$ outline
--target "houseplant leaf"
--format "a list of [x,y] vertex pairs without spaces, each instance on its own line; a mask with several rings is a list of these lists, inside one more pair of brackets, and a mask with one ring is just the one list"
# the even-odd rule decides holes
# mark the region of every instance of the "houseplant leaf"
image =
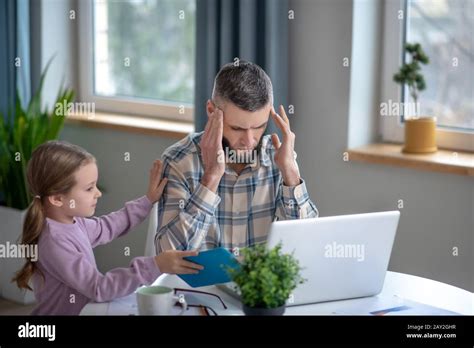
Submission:
[[[22,210],[28,206],[31,200],[27,187],[26,170],[27,164],[34,149],[39,145],[49,140],[57,139],[64,123],[64,115],[55,117],[54,110],[41,110],[41,99],[44,82],[47,72],[52,61],[51,58],[41,76],[38,88],[33,95],[27,106],[23,109],[20,97],[17,90],[14,111],[10,111],[5,119],[1,116],[0,125],[0,189],[3,193],[6,206]],[[54,105],[72,102],[74,97],[73,90],[60,88]]]

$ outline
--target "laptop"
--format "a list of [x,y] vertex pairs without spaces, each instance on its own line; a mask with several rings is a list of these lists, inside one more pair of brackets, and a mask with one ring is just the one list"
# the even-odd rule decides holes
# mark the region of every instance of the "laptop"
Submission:
[[[287,306],[299,305],[371,296],[379,294],[382,289],[398,225],[400,214],[399,210],[383,212],[313,218],[309,219],[276,221],[270,227],[267,242],[267,246],[271,248],[281,242],[283,253],[292,253],[299,262],[302,268],[301,275],[307,280],[294,290],[287,302]],[[234,283],[228,283],[218,288],[236,297],[240,296]]]

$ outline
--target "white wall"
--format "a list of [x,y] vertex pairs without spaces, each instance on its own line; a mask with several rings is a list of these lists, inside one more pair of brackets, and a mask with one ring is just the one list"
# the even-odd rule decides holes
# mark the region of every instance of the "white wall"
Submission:
[[[400,168],[343,161],[343,154],[347,145],[350,85],[351,71],[342,64],[343,57],[351,57],[352,2],[337,0],[290,0],[290,6],[295,12],[295,20],[290,26],[290,103],[295,105],[295,115],[292,123],[296,136],[296,145],[300,167],[311,194],[322,216],[390,210],[397,209],[397,201],[402,198],[405,206],[401,211],[401,219],[390,263],[390,270],[422,276],[451,284],[473,291],[473,207],[474,187],[472,178]],[[452,247],[459,247],[459,256],[452,256]],[[361,82],[356,88],[364,88]]]
[[350,69],[351,74],[350,79],[350,102],[349,106],[348,145],[354,147],[377,141],[377,132],[378,122],[373,116],[378,110],[378,100],[380,100],[379,83],[381,56],[381,40],[382,34],[380,30],[382,26],[383,2],[379,1],[355,0],[353,4],[352,27],[351,33],[352,37],[351,52],[347,69]]

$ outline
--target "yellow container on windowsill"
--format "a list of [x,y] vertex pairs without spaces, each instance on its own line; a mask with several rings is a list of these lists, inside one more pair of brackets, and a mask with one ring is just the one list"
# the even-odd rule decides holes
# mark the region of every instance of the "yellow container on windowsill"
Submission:
[[405,143],[402,151],[405,153],[413,153],[422,154],[433,153],[437,151],[436,136],[436,117],[416,117],[405,119]]

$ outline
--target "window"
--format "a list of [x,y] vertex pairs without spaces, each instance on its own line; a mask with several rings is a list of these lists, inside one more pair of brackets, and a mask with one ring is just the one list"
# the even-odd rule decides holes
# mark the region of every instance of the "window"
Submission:
[[[474,27],[474,3],[470,0],[458,0],[454,1],[444,0],[388,0],[385,4],[385,23],[383,63],[382,102],[399,101],[406,103],[411,101],[407,88],[403,89],[392,81],[392,77],[405,59],[403,48],[405,42],[419,42],[430,59],[429,65],[422,65],[422,72],[426,81],[427,88],[421,92],[419,100],[421,115],[432,115],[437,117],[438,128],[437,132],[438,146],[447,148],[474,151],[474,42],[472,38]],[[403,140],[403,115],[399,117],[382,117],[381,129],[384,140],[400,142]]]
[[[409,0],[407,5],[406,42],[420,42],[430,59],[430,64],[423,68],[428,88],[420,96],[421,111],[427,114],[438,115],[438,125],[441,127],[470,130],[474,129],[474,97],[473,93],[474,53],[473,47],[474,23],[472,0],[442,1],[417,1]],[[407,94],[405,90],[404,97],[406,103]]]
[[175,120],[192,121],[194,96],[195,48],[195,28],[196,4],[195,0],[89,0],[79,2],[79,10],[83,15],[80,32],[81,84],[81,100],[96,102],[96,110],[166,118]]

